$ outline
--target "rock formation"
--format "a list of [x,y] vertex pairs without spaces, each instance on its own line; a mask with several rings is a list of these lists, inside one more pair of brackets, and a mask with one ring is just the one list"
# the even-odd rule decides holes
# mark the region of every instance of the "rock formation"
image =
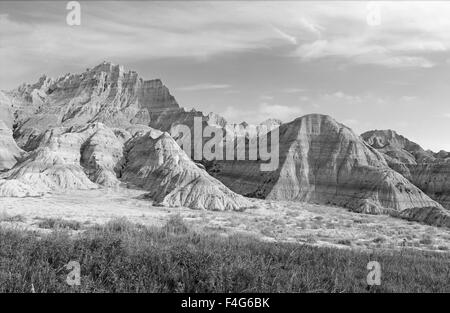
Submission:
[[[0,93],[0,112],[2,121],[0,134],[0,196],[37,196],[47,192],[62,192],[67,190],[112,187],[125,183],[147,190],[155,202],[164,205],[216,210],[240,210],[251,205],[243,195],[279,200],[305,201],[343,206],[359,212],[380,214],[384,213],[438,225],[449,225],[448,212],[419,189],[425,190],[435,199],[445,203],[448,196],[446,159],[450,159],[447,152],[432,153],[394,133],[379,134],[375,133],[365,136],[368,144],[347,127],[324,115],[308,115],[285,124],[271,118],[257,126],[256,135],[249,133],[247,123],[231,124],[215,113],[205,114],[194,110],[184,111],[159,79],[145,81],[132,71],[125,72],[123,67],[104,62],[80,74],[67,74],[55,79],[43,76],[34,84],[25,84],[9,92]],[[227,144],[230,137],[243,138],[246,143],[259,138],[267,141],[276,128],[280,135],[279,168],[270,172],[260,172],[262,160],[214,161],[198,164],[191,160],[167,132],[181,123],[193,131],[195,118],[200,118],[202,127],[211,126],[222,132]],[[11,136],[12,128],[18,147]],[[202,144],[210,138],[204,137]],[[245,155],[249,155],[248,146]]]
[[240,210],[250,206],[249,200],[231,191],[220,182],[209,175],[206,171],[195,164],[177,144],[173,138],[167,133],[149,132],[142,136],[138,136],[127,144],[127,162],[122,172],[122,180],[130,182],[146,190],[150,190],[149,196],[158,203],[170,206],[185,206],[197,209],[222,210]]
[[414,164],[422,162],[430,161],[434,159],[433,153],[425,150],[417,144],[391,130],[374,130],[362,134],[361,137],[370,145],[378,151],[381,152],[388,157],[388,162],[397,162],[409,164]]
[[81,74],[68,74],[53,80],[44,76],[34,85],[24,85],[6,94],[17,108],[17,124],[14,135],[19,145],[28,151],[36,149],[35,140],[50,127],[86,125],[87,123],[100,122],[112,127],[126,127],[132,124],[139,124],[148,125],[150,121],[150,113],[164,110],[179,109],[176,101],[159,79],[146,81],[139,77],[137,73],[132,71],[125,72],[122,66],[105,62]]
[[123,148],[125,140],[131,136],[125,132],[116,131],[116,133],[102,124],[96,131],[96,132],[85,141],[81,147],[81,155],[80,164],[84,169],[90,180],[102,186],[111,187],[121,184],[117,177],[116,173],[120,168],[123,157]]
[[149,191],[149,197],[161,205],[176,206],[184,206],[198,209],[221,210],[241,210],[250,206],[249,200],[231,191],[220,182],[210,176],[205,170],[198,167],[181,149],[170,135],[157,130],[146,131],[145,127],[134,132],[134,138],[126,129],[111,129],[101,123],[94,123],[83,127],[75,126],[54,128],[44,133],[37,148],[31,152],[27,158],[7,172],[0,176],[0,196],[17,197],[38,196],[48,192],[59,192],[76,189],[92,189],[100,186],[111,187],[120,184],[120,180],[134,185]]
[[0,120],[0,172],[12,168],[16,164],[18,159],[19,159],[24,155],[24,151],[19,148],[13,138],[12,132],[2,120]]
[[33,151],[21,162],[17,164],[12,169],[0,176],[2,178],[17,186],[17,194],[12,194],[9,190],[9,196],[23,196],[24,192],[18,187],[26,185],[28,190],[32,190],[34,194],[41,194],[49,192],[59,192],[72,189],[92,189],[98,187],[86,175],[80,163],[80,153],[82,145],[86,140],[94,131],[94,127],[90,126],[80,131],[73,131],[73,129],[61,127],[48,130],[44,135],[40,143],[38,148]]
[[395,215],[407,209],[430,207],[436,208],[440,212],[444,212],[441,206],[426,195],[401,175],[389,168],[383,156],[368,145],[348,127],[338,123],[328,116],[312,114],[302,117],[280,126],[280,167],[274,172],[260,172],[260,161],[217,161],[209,168],[212,175],[220,180],[231,189],[246,195],[278,200],[305,201],[343,206],[358,212],[378,214],[383,213]]
[[[0,196],[36,196],[48,192],[59,192],[67,190],[118,186],[121,182],[132,183],[150,191],[150,195],[156,202],[167,205],[217,210],[239,210],[250,205],[247,199],[232,192],[189,159],[170,136],[147,126],[162,122],[168,126],[168,120],[161,121],[158,117],[170,115],[175,120],[185,113],[159,79],[145,81],[134,72],[125,72],[123,67],[105,62],[80,74],[67,74],[55,79],[43,75],[34,85],[25,84],[12,91],[0,94],[0,107],[7,123],[13,127],[16,140],[30,154],[16,165],[15,160],[22,152],[15,144],[10,131],[1,128],[0,139],[3,143],[0,152],[1,167],[7,169],[12,168],[0,176]],[[210,118],[219,126],[223,119],[212,114]],[[14,110],[14,118],[8,113]],[[199,112],[193,115],[203,115]]]
[[434,153],[430,151],[425,151],[422,147],[391,130],[376,130],[367,132],[361,135],[365,141],[382,153],[391,168],[400,173],[425,193],[445,207],[450,209],[450,160],[444,150],[438,153]]
[[10,98],[0,91],[0,121],[1,121],[10,129],[12,129],[14,121],[12,104]]

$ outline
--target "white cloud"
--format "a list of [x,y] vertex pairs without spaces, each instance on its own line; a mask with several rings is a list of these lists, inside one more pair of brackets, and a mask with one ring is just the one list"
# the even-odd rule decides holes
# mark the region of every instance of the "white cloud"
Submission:
[[346,38],[336,39],[332,41],[322,40],[317,40],[313,42],[304,44],[299,46],[293,54],[299,56],[304,60],[309,61],[326,57],[339,57],[347,59],[347,61],[359,64],[366,64],[379,65],[393,68],[412,67],[430,68],[436,64],[424,57],[403,55],[393,55],[391,50],[383,46],[367,43],[365,38]]
[[[393,68],[415,67],[422,68],[430,68],[436,64],[435,54],[448,52],[448,43],[450,39],[450,21],[445,17],[450,10],[450,3],[438,2],[383,2],[381,8],[381,24],[377,27],[371,27],[366,24],[367,11],[363,3],[336,3],[336,7],[329,3],[329,10],[322,7],[313,14],[317,22],[324,26],[319,39],[302,41],[292,55],[298,56],[304,61],[313,61],[321,58],[332,57],[342,58],[349,63],[378,65]],[[330,12],[332,8],[336,9],[334,16]]]
[[327,94],[323,95],[324,98],[329,99],[336,99],[343,100],[349,102],[361,102],[362,100],[360,96],[347,94],[341,91],[337,91],[331,94]]
[[350,126],[359,124],[359,121],[354,119],[345,119],[347,120],[343,120],[342,123],[345,125]]
[[134,61],[163,58],[195,58],[200,60],[221,54],[268,49],[281,46],[293,50],[292,54],[306,62],[328,57],[341,58],[349,64],[369,64],[394,68],[416,67],[421,68],[431,68],[438,62],[433,55],[439,53],[447,53],[450,40],[450,3],[440,2],[425,3],[417,2],[383,2],[381,10],[381,26],[371,27],[366,24],[367,7],[365,3],[355,2],[249,2],[206,2],[184,3],[137,2],[132,6],[123,2],[100,2],[82,3],[82,25],[77,27],[66,26],[64,16],[67,12],[56,3],[44,2],[38,6],[21,6],[21,14],[14,14],[15,10],[9,11],[10,3],[1,2],[0,29],[0,58],[9,61],[1,67],[5,76],[13,79],[32,65],[48,62],[53,67],[61,67],[69,61],[73,64],[93,64],[106,57],[117,62],[124,60]]
[[259,105],[258,112],[259,110],[260,114],[267,118],[274,118],[279,119],[283,121],[289,121],[301,115],[303,111],[299,106],[290,106],[274,104],[269,104],[264,102]]
[[220,112],[220,115],[224,116],[229,122],[234,123],[239,123],[244,121],[250,124],[258,124],[263,121],[269,118],[273,118],[282,120],[284,122],[288,122],[294,119],[303,115],[303,111],[301,107],[297,106],[290,106],[275,104],[270,104],[266,102],[261,102],[255,107],[251,108],[247,107],[243,108],[236,108],[233,106],[228,106],[224,111]]
[[311,99],[307,96],[302,96],[298,98],[300,99],[298,100],[305,102],[310,100]]
[[292,36],[281,30],[276,27],[273,27],[274,31],[278,34],[279,34],[282,39],[284,39],[290,43],[294,45],[297,45],[297,41],[296,37]]
[[313,33],[320,37],[322,31],[324,31],[324,29],[322,26],[315,24],[308,19],[303,17],[304,18],[300,18],[300,21],[302,25]]

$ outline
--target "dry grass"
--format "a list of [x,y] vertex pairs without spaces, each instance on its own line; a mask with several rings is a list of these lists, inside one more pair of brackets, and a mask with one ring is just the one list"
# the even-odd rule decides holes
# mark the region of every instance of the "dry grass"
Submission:
[[[428,251],[450,251],[450,229],[439,228],[385,216],[377,216],[354,213],[339,207],[282,201],[270,201],[251,199],[255,207],[242,212],[213,212],[183,208],[154,207],[151,202],[140,197],[143,191],[119,188],[115,190],[102,190],[74,191],[70,193],[49,195],[42,198],[26,198],[22,199],[0,198],[0,208],[9,216],[21,216],[24,222],[18,221],[20,228],[44,232],[48,232],[53,228],[55,223],[35,222],[44,219],[80,222],[82,231],[86,222],[94,224],[104,224],[110,220],[125,216],[129,221],[149,226],[162,226],[171,214],[177,213],[199,232],[224,235],[243,234],[251,235],[270,242],[310,243],[317,246],[333,246],[342,248],[373,249],[394,249],[399,250],[406,247]],[[351,240],[351,246],[339,244],[338,240]],[[5,226],[14,226],[12,222],[4,222]],[[74,227],[66,225],[70,228],[78,228],[78,224]],[[49,227],[44,229],[38,226]]]
[[59,218],[42,218],[37,224],[38,228],[49,229],[61,229],[76,230],[80,230],[81,228],[81,223],[77,221],[71,220],[66,220]]
[[[191,229],[180,216],[174,216],[162,227],[147,227],[131,223],[124,219],[115,220],[102,226],[93,227],[73,237],[67,231],[55,230],[49,234],[40,234],[38,238],[35,233],[0,228],[0,292],[30,292],[32,283],[36,292],[368,292],[450,292],[450,254],[406,250],[369,253],[354,250],[320,247],[291,243],[267,243],[250,236],[237,235],[225,236],[199,233]],[[373,260],[380,262],[382,270],[382,285],[374,288],[366,289],[367,263]],[[78,261],[81,265],[81,286],[70,287],[65,281],[68,273],[64,267],[69,261]]]
[[21,223],[25,222],[25,218],[21,215],[20,214],[14,215],[10,215],[4,212],[1,212],[0,215],[0,222],[17,223]]

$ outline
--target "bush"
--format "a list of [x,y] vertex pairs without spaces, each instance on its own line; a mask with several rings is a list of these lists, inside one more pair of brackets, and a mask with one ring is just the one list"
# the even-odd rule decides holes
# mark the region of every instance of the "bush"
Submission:
[[77,230],[81,229],[81,223],[77,221],[68,220],[64,220],[59,218],[58,219],[54,218],[44,218],[39,221],[37,225],[39,228],[48,229],[64,229]]
[[434,241],[430,236],[426,235],[421,239],[420,239],[419,243],[422,244],[426,245],[430,245],[433,244]]
[[12,216],[7,214],[3,212],[1,213],[0,214],[0,222],[12,222],[10,223],[17,222],[24,222],[25,220],[25,218],[21,215],[14,215]]
[[352,244],[351,240],[347,239],[341,239],[336,242],[339,244],[344,245],[351,246]]
[[185,223],[182,217],[178,214],[170,217],[168,221],[166,223],[163,228],[163,231],[170,233],[177,234],[183,234],[187,233],[189,229],[187,225]]
[[377,243],[382,243],[386,242],[386,238],[382,237],[378,237],[372,240],[374,241],[372,242]]

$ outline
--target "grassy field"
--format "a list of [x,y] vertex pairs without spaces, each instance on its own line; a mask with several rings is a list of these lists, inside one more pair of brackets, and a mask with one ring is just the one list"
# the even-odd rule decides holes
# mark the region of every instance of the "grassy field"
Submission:
[[[77,235],[70,235],[62,222],[51,223],[55,228],[51,234],[41,234],[10,229],[0,229],[0,292],[31,292],[32,288],[37,292],[445,292],[450,292],[450,254],[446,252],[423,252],[410,250],[367,253],[349,249],[338,249],[286,243],[271,243],[240,235],[227,236],[199,234],[189,229],[180,217],[175,216],[162,228],[140,226],[123,220],[117,220],[102,226],[93,227]],[[367,267],[368,261],[379,261],[382,270],[381,285],[368,289],[366,285]],[[81,286],[70,286],[65,282],[69,271],[64,267],[70,260],[81,263]]]

